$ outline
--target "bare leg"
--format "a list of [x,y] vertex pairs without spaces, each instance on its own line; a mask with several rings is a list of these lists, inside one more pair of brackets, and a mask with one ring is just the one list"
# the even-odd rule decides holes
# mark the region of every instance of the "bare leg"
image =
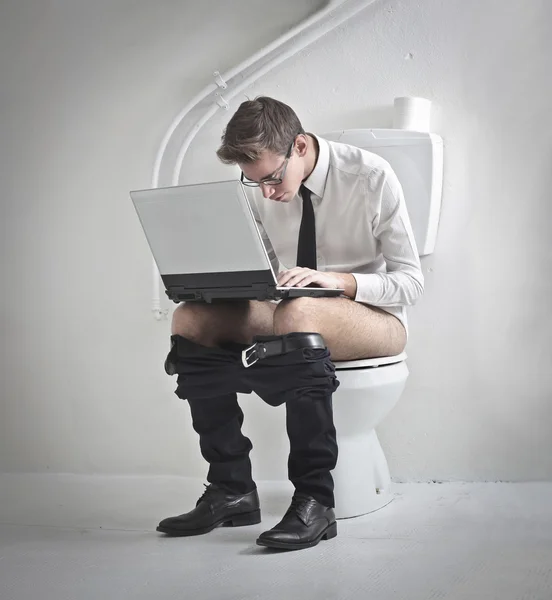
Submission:
[[403,351],[406,343],[406,332],[401,322],[394,316],[380,309],[364,305],[345,298],[309,298],[305,297],[286,301],[279,304],[274,315],[274,334],[279,335],[300,331],[321,333],[331,353],[333,360],[340,361],[395,355]]
[[244,343],[250,343],[255,335],[273,335],[273,315],[277,305],[270,302],[244,301],[242,302],[229,302],[209,304],[199,303],[183,303],[178,306],[173,314],[171,334],[181,336],[203,345],[213,347],[221,343],[230,341]]

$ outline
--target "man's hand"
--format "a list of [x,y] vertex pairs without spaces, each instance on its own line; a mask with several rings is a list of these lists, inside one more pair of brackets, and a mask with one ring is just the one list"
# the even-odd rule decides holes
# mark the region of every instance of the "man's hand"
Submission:
[[281,272],[278,277],[278,285],[284,287],[305,287],[311,284],[315,284],[323,288],[336,289],[345,289],[345,295],[351,298],[355,298],[357,285],[356,280],[353,275],[346,273],[326,272],[322,272],[300,267],[296,267],[289,270]]

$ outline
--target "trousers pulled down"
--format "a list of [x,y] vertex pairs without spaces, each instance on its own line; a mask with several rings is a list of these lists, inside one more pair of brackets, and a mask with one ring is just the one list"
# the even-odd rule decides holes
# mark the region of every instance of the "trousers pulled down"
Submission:
[[[288,476],[297,491],[311,495],[324,506],[334,507],[333,482],[331,471],[335,468],[338,454],[332,410],[332,394],[339,385],[328,348],[300,348],[275,356],[266,357],[247,368],[242,364],[242,352],[247,346],[236,342],[213,348],[200,345],[179,335],[172,335],[171,349],[165,362],[165,370],[170,375],[178,375],[175,395],[189,402],[194,430],[198,433],[202,455],[209,464],[207,481],[218,485],[235,494],[245,494],[255,489],[249,456],[252,446],[251,442],[241,431],[244,416],[237,400],[237,393],[254,393],[271,406],[286,405],[286,428],[290,444],[288,463]],[[268,341],[303,335],[298,333],[285,336],[266,336],[255,340]]]

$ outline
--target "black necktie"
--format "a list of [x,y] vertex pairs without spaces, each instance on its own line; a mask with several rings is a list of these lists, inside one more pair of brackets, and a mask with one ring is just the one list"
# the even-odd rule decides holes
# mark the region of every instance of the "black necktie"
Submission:
[[304,267],[317,270],[317,257],[315,225],[315,219],[313,206],[311,198],[311,191],[302,184],[299,190],[303,200],[303,211],[298,240],[297,266]]

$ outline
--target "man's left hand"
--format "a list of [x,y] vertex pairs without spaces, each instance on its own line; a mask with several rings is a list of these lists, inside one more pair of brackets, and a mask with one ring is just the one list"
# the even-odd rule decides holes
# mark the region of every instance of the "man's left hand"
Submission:
[[302,267],[296,267],[289,270],[281,272],[278,277],[278,285],[284,287],[305,287],[311,284],[315,284],[323,288],[336,289],[344,289],[346,295],[353,298],[356,294],[356,281],[352,274],[331,272],[322,272]]

